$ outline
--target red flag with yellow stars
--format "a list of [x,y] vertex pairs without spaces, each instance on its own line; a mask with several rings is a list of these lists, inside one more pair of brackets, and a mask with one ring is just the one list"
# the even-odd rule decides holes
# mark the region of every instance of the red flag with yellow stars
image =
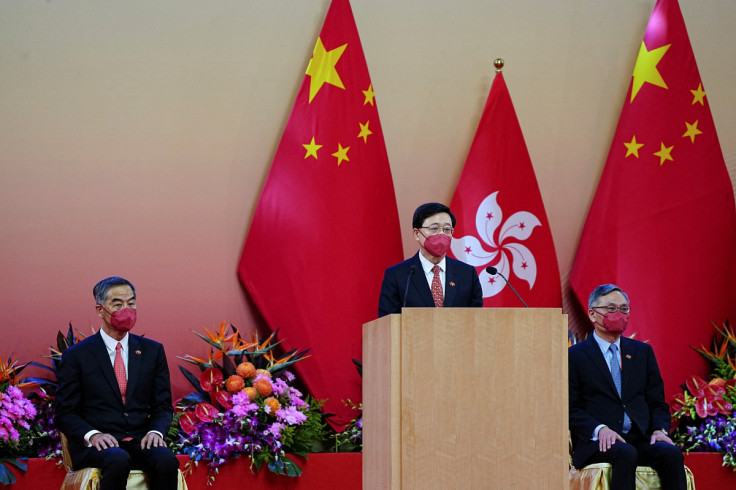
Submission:
[[295,364],[295,370],[315,398],[327,401],[323,411],[336,414],[329,422],[337,429],[357,415],[343,401],[359,402],[361,398],[361,379],[351,360],[361,358],[362,323],[374,320],[384,269],[403,259],[401,235],[393,185],[373,88],[350,5],[347,0],[332,1],[262,192],[247,237],[238,270],[239,276],[270,329],[279,331],[285,349],[311,349],[311,357]]
[[484,307],[524,307],[522,303],[501,277],[486,272],[487,266],[493,266],[514,288],[530,307],[561,307],[561,284],[553,240],[534,170],[503,74],[499,72],[495,76],[484,110],[450,206],[457,218],[458,223],[452,240],[451,251],[456,258],[476,267],[483,291]]
[[629,296],[631,308],[629,325],[625,335],[636,333],[636,338],[650,342],[655,351],[664,380],[668,399],[689,374],[706,375],[706,363],[690,346],[709,346],[714,330],[711,321],[720,325],[725,319],[736,320],[736,303],[733,292],[736,281],[736,211],[733,192],[711,114],[705,85],[699,73],[678,3],[674,0],[658,0],[649,21],[607,161],[584,228],[570,278],[571,287],[585,311],[589,292],[602,283],[617,283]]

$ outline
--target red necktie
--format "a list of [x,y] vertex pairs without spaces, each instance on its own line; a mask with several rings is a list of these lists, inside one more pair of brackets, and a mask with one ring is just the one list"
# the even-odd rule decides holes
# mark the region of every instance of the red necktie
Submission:
[[122,345],[119,341],[116,346],[116,354],[114,362],[114,369],[115,373],[119,386],[122,398],[124,405],[126,400],[126,395],[127,383],[126,374],[124,362],[122,356]]
[[440,276],[440,268],[437,264],[431,269],[434,275],[432,280],[431,287],[432,294],[434,301],[436,307],[443,307],[444,303],[443,291]]

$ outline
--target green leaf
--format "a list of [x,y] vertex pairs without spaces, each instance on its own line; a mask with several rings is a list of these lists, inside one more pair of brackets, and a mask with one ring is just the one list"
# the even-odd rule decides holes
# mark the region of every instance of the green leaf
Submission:
[[285,456],[282,460],[283,470],[287,476],[294,477],[301,476],[302,472],[301,468],[295,463],[290,459]]

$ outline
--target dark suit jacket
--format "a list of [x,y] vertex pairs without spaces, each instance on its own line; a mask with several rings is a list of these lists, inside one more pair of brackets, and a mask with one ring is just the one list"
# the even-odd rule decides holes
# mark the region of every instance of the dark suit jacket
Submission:
[[[401,313],[402,306],[411,307],[434,307],[434,300],[420,261],[419,252],[412,257],[400,263],[386,269],[382,284],[378,308],[379,317],[394,313]],[[445,285],[444,307],[483,307],[482,289],[475,268],[465,263],[446,256]],[[406,296],[405,292],[411,268],[414,268]]]
[[173,410],[168,366],[163,347],[160,343],[129,333],[128,378],[126,402],[124,406],[111,360],[99,332],[63,351],[61,364],[57,374],[58,383],[56,393],[56,426],[68,437],[70,453],[75,466],[87,449],[84,442],[84,435],[93,429],[108,433],[120,440],[128,436],[138,440],[152,429],[166,435],[172,421]]
[[619,398],[606,359],[591,333],[587,339],[571,347],[568,351],[569,383],[569,423],[573,447],[573,464],[578,468],[582,467],[587,459],[598,449],[598,441],[591,441],[596,426],[603,424],[622,435],[624,406],[632,422],[644,435],[649,436],[656,430],[662,429],[669,434],[670,424],[669,407],[665,400],[663,383],[653,350],[648,344],[621,336],[622,382],[622,394]]

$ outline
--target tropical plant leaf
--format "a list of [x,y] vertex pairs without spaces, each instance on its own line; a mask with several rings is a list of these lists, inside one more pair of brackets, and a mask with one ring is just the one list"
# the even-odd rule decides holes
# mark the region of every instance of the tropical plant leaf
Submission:
[[357,370],[359,375],[362,377],[362,370],[363,364],[362,366],[362,361],[355,359],[351,359]]
[[[56,339],[57,349],[58,352],[63,352],[68,345],[69,345],[67,339],[61,332],[62,331],[58,331]],[[71,325],[70,323],[70,327],[71,329]]]
[[301,476],[302,472],[301,468],[297,464],[287,457],[284,457],[282,461],[284,473],[288,476],[292,477],[296,477]]
[[210,399],[208,395],[195,391],[183,397],[179,401],[179,405],[184,406],[188,406],[193,405],[204,402],[210,402]]
[[30,383],[41,386],[49,386],[56,387],[57,385],[56,380],[52,380],[48,378],[34,377],[27,377],[29,378],[24,378],[24,382]]
[[204,395],[207,395],[207,392],[202,388],[200,383],[198,377],[194,376],[192,373],[185,369],[181,366],[178,366],[181,372],[198,392]]
[[0,459],[0,461],[2,461],[7,464],[14,466],[24,472],[28,471],[27,470],[27,464],[23,462],[27,460],[27,458],[19,458],[15,459],[11,458],[2,458],[4,459]]

